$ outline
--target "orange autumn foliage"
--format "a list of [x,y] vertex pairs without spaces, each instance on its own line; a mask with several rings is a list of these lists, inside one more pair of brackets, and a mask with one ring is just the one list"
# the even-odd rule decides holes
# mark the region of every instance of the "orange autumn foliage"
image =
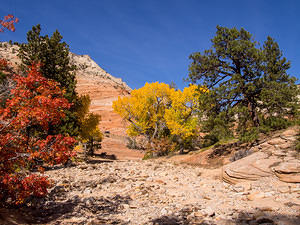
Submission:
[[18,23],[19,21],[19,19],[10,14],[6,16],[5,15],[3,20],[0,20],[0,32],[4,32],[5,29],[9,30],[14,32],[15,30],[15,23]]
[[50,165],[65,163],[70,157],[74,156],[73,147],[75,143],[75,139],[71,137],[60,135],[48,135],[49,126],[57,125],[65,115],[64,110],[70,108],[71,104],[63,96],[63,92],[59,87],[57,82],[48,79],[42,76],[38,71],[38,65],[33,65],[26,76],[14,74],[7,78],[14,81],[14,86],[10,92],[9,98],[5,101],[4,105],[0,105],[0,201],[4,202],[9,201],[16,204],[20,204],[26,201],[29,196],[36,196],[40,197],[47,194],[47,190],[50,186],[50,181],[42,173],[36,174],[31,174],[28,168],[38,159]]

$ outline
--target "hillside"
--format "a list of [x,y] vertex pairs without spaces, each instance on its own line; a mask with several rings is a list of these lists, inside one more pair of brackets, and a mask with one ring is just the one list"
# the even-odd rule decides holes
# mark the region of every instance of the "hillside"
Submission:
[[77,55],[73,53],[70,54],[71,62],[78,67],[76,72],[77,84],[77,90],[79,94],[88,94],[91,98],[92,102],[91,103],[90,111],[101,115],[102,120],[100,125],[102,131],[109,131],[114,134],[124,134],[124,125],[118,115],[112,112],[112,102],[118,98],[118,96],[125,96],[131,93],[131,88],[127,86],[127,84],[120,79],[113,76],[108,73],[99,66],[87,55]]

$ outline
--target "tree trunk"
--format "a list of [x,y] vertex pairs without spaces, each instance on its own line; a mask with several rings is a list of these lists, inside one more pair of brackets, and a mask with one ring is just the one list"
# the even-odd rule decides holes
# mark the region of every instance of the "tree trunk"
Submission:
[[94,154],[94,141],[92,136],[91,140],[91,144],[89,154],[91,156],[95,155]]
[[250,112],[250,116],[254,126],[257,127],[260,125],[259,119],[257,113],[256,108],[254,104],[255,103],[249,102],[248,104],[248,108]]
[[155,128],[154,132],[152,136],[152,139],[154,139],[158,131],[158,126],[156,122],[155,124]]

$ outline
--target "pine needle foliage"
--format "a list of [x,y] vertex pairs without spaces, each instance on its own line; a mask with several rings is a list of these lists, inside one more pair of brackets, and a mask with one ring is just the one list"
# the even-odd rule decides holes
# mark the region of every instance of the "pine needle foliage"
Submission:
[[293,119],[297,113],[298,105],[298,101],[297,96],[299,91],[295,83],[296,79],[288,74],[287,71],[290,67],[290,63],[283,55],[277,42],[269,36],[262,46],[256,41],[255,41],[250,33],[244,29],[230,28],[217,26],[217,31],[215,36],[211,41],[213,46],[202,53],[198,52],[193,53],[190,57],[192,61],[189,67],[189,80],[202,86],[206,87],[210,90],[204,94],[200,95],[200,101],[204,103],[203,112],[202,117],[206,118],[203,123],[203,129],[212,133],[220,139],[226,136],[230,136],[237,135],[245,141],[257,138],[258,133],[263,131],[280,129],[286,127],[289,123],[289,119]]

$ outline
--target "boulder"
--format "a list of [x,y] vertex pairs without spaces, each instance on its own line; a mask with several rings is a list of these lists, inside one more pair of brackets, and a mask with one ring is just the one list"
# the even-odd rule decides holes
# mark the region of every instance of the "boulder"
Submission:
[[278,132],[268,139],[256,146],[258,150],[257,152],[253,151],[254,153],[250,155],[229,164],[223,166],[222,171],[222,177],[224,181],[233,184],[244,181],[248,181],[257,180],[263,177],[273,176],[275,175],[282,181],[292,183],[300,183],[300,160],[295,156],[298,154],[294,154],[294,140],[296,140],[298,132],[298,127],[291,127],[280,133]]
[[300,160],[294,159],[289,161],[280,163],[278,166],[274,167],[273,166],[273,171],[276,176],[282,181],[292,183],[300,183]]
[[267,143],[271,145],[279,145],[284,144],[288,141],[283,139],[284,138],[279,137],[278,138],[274,138],[268,141]]
[[283,137],[292,137],[297,136],[299,132],[299,128],[296,126],[294,127],[292,127],[288,129],[283,132],[282,132],[280,136]]
[[256,180],[262,177],[267,177],[271,175],[272,175],[272,170],[271,172],[270,166],[280,162],[282,161],[276,157],[270,156],[267,153],[263,152],[256,152],[251,155],[229,164],[223,166],[222,173],[222,177],[224,181],[233,184],[243,181]]

